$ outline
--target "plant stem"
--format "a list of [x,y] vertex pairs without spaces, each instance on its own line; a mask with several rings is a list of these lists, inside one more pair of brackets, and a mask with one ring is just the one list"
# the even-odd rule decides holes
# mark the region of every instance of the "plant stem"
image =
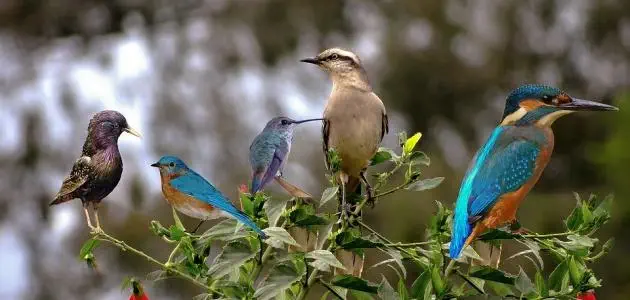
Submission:
[[390,246],[406,254],[410,257],[415,260],[422,265],[425,265],[425,263],[420,261],[418,257],[413,253],[410,252],[403,247],[399,246],[397,246],[388,239],[364,223],[360,221],[358,221],[359,225],[360,225],[375,235],[387,244],[393,245],[395,246]]
[[571,231],[567,232],[560,233],[544,234],[529,234],[521,235],[521,237],[526,238],[544,238],[559,237],[571,235],[577,233],[574,231]]
[[179,248],[181,244],[181,242],[179,242],[170,254],[165,265],[169,266],[175,254]]
[[93,233],[93,237],[101,240],[106,241],[115,246],[119,248],[123,251],[128,251],[142,257],[151,262],[159,266],[163,269],[174,273],[189,281],[205,290],[207,290],[219,295],[223,295],[211,287],[199,281],[187,274],[180,271],[175,268],[166,265],[145,253],[130,246],[124,242],[113,237],[101,230],[95,233]]
[[407,186],[409,183],[406,182],[402,184],[387,191],[386,191],[374,196],[376,197],[373,198],[377,198],[385,196],[395,192]]
[[453,259],[451,259],[444,272],[444,276],[447,277],[449,276],[454,266],[456,261]]
[[426,245],[433,243],[434,242],[428,241],[424,241],[426,242],[422,242],[404,243],[385,243],[384,246],[389,247],[416,247]]

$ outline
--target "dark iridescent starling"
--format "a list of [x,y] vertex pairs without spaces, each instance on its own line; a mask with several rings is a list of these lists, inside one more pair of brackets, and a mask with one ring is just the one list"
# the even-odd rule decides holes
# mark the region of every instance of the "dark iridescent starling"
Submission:
[[[65,178],[59,191],[50,205],[59,204],[77,198],[82,201],[88,226],[92,229],[101,229],[97,212],[99,202],[112,192],[120,180],[123,168],[122,161],[117,142],[120,135],[125,131],[140,138],[140,134],[129,126],[124,116],[117,111],[105,110],[94,115],[89,123],[87,136],[83,146],[81,157],[74,163],[70,175]],[[88,203],[92,203],[96,220],[96,227],[92,226],[88,210]]]

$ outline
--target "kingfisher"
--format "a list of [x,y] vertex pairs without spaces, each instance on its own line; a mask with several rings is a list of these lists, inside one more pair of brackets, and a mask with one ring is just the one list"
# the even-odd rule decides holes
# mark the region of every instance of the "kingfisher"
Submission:
[[[89,122],[87,135],[82,150],[81,157],[76,160],[69,175],[64,179],[61,187],[50,205],[60,204],[77,198],[82,201],[87,224],[89,228],[96,231],[100,230],[100,224],[97,211],[100,201],[111,193],[120,181],[123,169],[122,158],[118,146],[118,139],[123,132],[125,132],[141,138],[140,133],[129,126],[125,118],[121,113],[111,110],[105,110],[95,114]],[[88,209],[91,202],[96,220],[96,228],[92,225]]]
[[194,218],[202,220],[192,232],[194,233],[201,225],[204,221],[218,218],[225,216],[232,217],[250,227],[264,239],[268,236],[263,232],[250,217],[234,206],[231,201],[203,177],[190,168],[178,157],[169,155],[161,157],[156,163],[150,165],[159,169],[160,173],[163,194],[168,203],[180,212]]
[[558,118],[576,111],[618,111],[616,107],[596,102],[573,98],[558,88],[537,84],[527,84],[517,88],[508,95],[501,123],[495,128],[486,142],[478,151],[472,161],[462,181],[455,207],[449,255],[453,260],[459,257],[463,248],[469,245],[478,236],[486,230],[496,228],[516,222],[516,212],[521,202],[536,183],[550,159],[554,145],[554,136],[551,126]]
[[302,123],[314,121],[322,121],[322,118],[308,119],[297,121],[290,118],[281,116],[271,119],[266,125],[262,131],[253,141],[249,148],[250,152],[249,159],[252,170],[251,193],[254,194],[265,187],[273,178],[288,192],[293,196],[301,198],[311,198],[311,196],[307,193],[283,179],[282,172],[289,155],[293,138],[293,133],[295,126]]

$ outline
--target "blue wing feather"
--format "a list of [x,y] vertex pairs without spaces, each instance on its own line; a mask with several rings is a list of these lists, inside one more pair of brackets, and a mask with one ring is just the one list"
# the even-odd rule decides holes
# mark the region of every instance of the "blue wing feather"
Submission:
[[265,233],[244,213],[234,206],[231,201],[211,184],[201,176],[195,172],[189,169],[185,175],[176,178],[170,181],[171,186],[185,194],[186,194],[211,205],[214,207],[226,212],[245,224],[250,227],[264,238],[266,237]]
[[533,176],[536,160],[540,151],[540,145],[537,141],[513,134],[509,128],[501,126],[495,129],[486,143],[476,155],[463,180],[456,203],[450,252],[451,259],[459,256],[465,242],[472,230],[472,220],[478,219],[494,205],[501,195],[518,189]]
[[[252,158],[252,154],[250,154],[250,162],[254,167],[254,164],[267,163],[266,165],[257,165],[254,170],[255,170],[252,178],[252,185],[251,192],[254,193],[263,189],[269,182],[275,178],[283,166],[290,147],[286,142],[280,141],[280,142],[272,145],[273,152],[269,151],[271,158],[269,159],[258,159]],[[250,146],[250,152],[252,152],[252,148]],[[264,146],[269,146],[268,144]]]

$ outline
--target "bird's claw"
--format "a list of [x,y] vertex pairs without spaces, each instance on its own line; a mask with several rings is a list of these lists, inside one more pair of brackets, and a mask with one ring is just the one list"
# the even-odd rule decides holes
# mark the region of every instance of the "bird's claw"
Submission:
[[94,235],[98,235],[104,232],[100,226],[98,227],[90,226],[89,224],[89,226],[91,230],[91,234]]
[[534,233],[530,230],[526,228],[522,227],[522,226],[518,221],[514,221],[509,225],[509,229],[511,233],[521,235],[527,234],[531,234]]
[[374,194],[372,188],[368,186],[368,188],[366,188],[367,198],[367,205],[368,203],[373,210],[374,207],[375,209],[376,199],[374,196]]

